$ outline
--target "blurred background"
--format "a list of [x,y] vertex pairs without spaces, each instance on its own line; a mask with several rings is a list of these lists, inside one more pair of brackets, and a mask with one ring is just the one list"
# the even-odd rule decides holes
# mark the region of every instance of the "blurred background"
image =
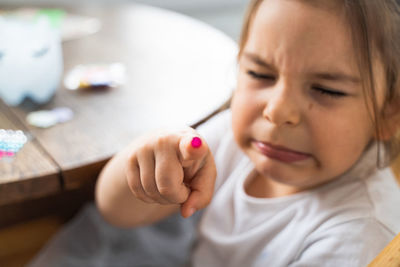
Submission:
[[88,4],[110,5],[123,4],[131,2],[135,2],[168,9],[182,13],[205,22],[222,31],[237,41],[239,37],[242,19],[245,12],[245,8],[249,0],[85,0],[81,1],[73,0],[0,0],[0,5],[5,6],[9,5],[28,6],[31,4],[39,4],[44,6],[48,5],[53,6],[60,5],[69,5],[74,6],[74,3],[79,3],[79,5]]
[[[93,200],[94,183],[101,168],[114,153],[130,142],[132,138],[155,125],[194,122],[207,115],[229,97],[234,86],[237,47],[243,18],[248,0],[0,0],[0,110],[0,129],[11,129],[7,136],[10,141],[5,155],[0,145],[0,267],[24,266],[39,252],[49,239],[63,227],[80,209],[84,204]],[[91,77],[95,80],[93,88],[78,90],[66,86],[70,71],[82,65],[89,67],[83,78]],[[122,63],[126,70],[127,83],[109,90],[97,85],[97,78],[112,85],[111,69],[115,62]],[[17,24],[11,19],[7,20],[8,13],[32,20],[25,24]],[[48,16],[50,24],[41,24],[35,20],[37,14]],[[35,98],[36,103],[23,100],[25,96],[45,96]],[[17,130],[24,134],[24,141],[17,140]],[[8,149],[14,149],[14,143],[19,145],[15,153]],[[36,113],[36,123],[29,120]],[[130,5],[136,3],[154,7]],[[62,108],[62,114],[53,112]],[[60,27],[62,40],[58,38]],[[194,19],[175,14],[182,14]]]

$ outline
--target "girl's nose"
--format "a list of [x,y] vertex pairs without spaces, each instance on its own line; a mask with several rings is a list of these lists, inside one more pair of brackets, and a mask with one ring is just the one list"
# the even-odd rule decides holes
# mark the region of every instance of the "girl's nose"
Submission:
[[266,101],[265,107],[263,111],[263,116],[270,122],[278,126],[282,126],[284,125],[291,126],[295,126],[299,124],[301,120],[301,113],[299,109],[299,105],[298,100],[296,102],[296,96],[294,95],[292,90],[288,90],[291,88],[280,86],[272,90],[269,96]]

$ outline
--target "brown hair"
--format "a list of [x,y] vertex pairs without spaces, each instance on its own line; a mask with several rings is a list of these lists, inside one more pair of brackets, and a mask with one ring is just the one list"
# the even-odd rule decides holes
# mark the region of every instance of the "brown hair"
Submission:
[[[380,139],[384,127],[387,127],[387,121],[385,117],[378,109],[377,101],[375,91],[375,76],[373,62],[373,55],[378,55],[384,67],[386,88],[385,105],[399,99],[400,95],[400,16],[399,4],[394,0],[337,0],[335,1],[343,7],[350,26],[353,39],[353,45],[358,54],[358,64],[360,71],[366,103],[371,99],[372,107],[367,105],[375,126],[376,136]],[[384,154],[379,148],[378,153],[378,166],[383,167],[388,165],[392,160],[396,158],[400,151],[399,137],[399,131],[389,140],[384,142]],[[239,43],[239,49],[238,58],[240,58],[248,38],[249,31],[255,15],[260,5],[264,0],[251,0],[245,18]],[[311,4],[314,0],[302,0]]]

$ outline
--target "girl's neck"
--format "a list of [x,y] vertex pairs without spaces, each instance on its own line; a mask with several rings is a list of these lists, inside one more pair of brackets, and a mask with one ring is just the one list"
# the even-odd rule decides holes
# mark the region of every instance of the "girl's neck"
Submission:
[[246,193],[250,196],[258,198],[273,198],[286,196],[295,194],[303,190],[290,186],[281,184],[276,182],[271,179],[264,177],[257,173],[253,173],[247,180],[244,185],[244,189]]

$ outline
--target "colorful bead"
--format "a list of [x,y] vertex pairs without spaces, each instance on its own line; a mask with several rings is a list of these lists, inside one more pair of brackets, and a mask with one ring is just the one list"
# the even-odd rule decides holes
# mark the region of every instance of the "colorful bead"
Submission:
[[27,141],[27,138],[25,134],[20,130],[10,130],[0,129],[0,159],[4,157],[13,157],[24,145]]

